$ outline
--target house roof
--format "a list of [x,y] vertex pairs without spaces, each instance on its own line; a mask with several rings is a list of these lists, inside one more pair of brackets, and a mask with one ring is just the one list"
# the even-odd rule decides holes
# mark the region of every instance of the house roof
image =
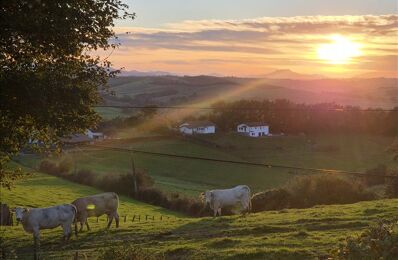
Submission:
[[93,139],[90,139],[87,135],[81,134],[73,134],[73,135],[63,138],[60,139],[62,142],[71,144],[74,143],[82,143],[89,142]]
[[208,121],[196,121],[192,122],[186,122],[182,124],[179,126],[180,128],[186,126],[184,127],[191,128],[204,127],[215,126],[215,124]]
[[240,125],[244,124],[245,125],[249,126],[249,127],[264,126],[268,126],[268,124],[263,122],[245,122],[238,125]]

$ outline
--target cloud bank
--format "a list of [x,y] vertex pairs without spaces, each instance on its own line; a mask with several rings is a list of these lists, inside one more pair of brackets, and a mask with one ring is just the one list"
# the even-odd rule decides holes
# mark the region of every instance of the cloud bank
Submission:
[[[269,17],[241,20],[214,20],[184,21],[180,23],[168,24],[161,28],[117,28],[118,37],[122,47],[112,57],[114,62],[129,69],[148,70],[165,70],[189,74],[218,73],[229,75],[252,75],[264,73],[275,68],[288,68],[302,72],[314,72],[328,74],[339,74],[344,75],[373,72],[378,72],[382,75],[390,76],[397,72],[398,32],[398,15],[366,15],[364,16],[310,16],[288,17]],[[339,34],[361,44],[363,55],[353,60],[345,66],[336,67],[327,64],[316,56],[316,48],[321,44],[329,42],[332,34]]]

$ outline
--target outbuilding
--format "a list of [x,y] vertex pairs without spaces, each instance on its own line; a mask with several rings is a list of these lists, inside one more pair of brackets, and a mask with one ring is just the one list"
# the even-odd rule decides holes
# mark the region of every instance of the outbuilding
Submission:
[[268,136],[269,134],[269,125],[265,123],[257,122],[250,122],[248,123],[242,123],[237,126],[237,132],[251,137],[255,137]]
[[195,122],[188,122],[184,123],[179,126],[179,131],[184,134],[188,135],[201,134],[214,134],[216,130],[216,126],[213,123],[205,121],[197,121]]

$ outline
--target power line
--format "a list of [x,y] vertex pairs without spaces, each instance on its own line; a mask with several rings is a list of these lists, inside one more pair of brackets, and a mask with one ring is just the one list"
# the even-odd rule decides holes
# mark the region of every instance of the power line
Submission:
[[185,106],[158,106],[154,105],[146,106],[132,106],[110,105],[96,105],[92,107],[103,108],[109,108],[132,109],[172,109],[176,110],[180,109],[189,110],[217,110],[215,109],[223,110],[236,111],[236,110],[240,111],[245,110],[251,111],[255,110],[266,111],[303,111],[303,112],[307,111],[316,112],[320,111],[333,112],[398,112],[398,108],[394,109],[365,109],[343,108],[323,108],[325,109],[319,108],[266,108],[244,107],[234,108],[212,107],[207,107]]
[[358,177],[366,177],[371,176],[389,178],[398,178],[398,175],[394,175],[388,174],[383,175],[368,173],[340,170],[334,169],[314,168],[300,167],[284,165],[276,164],[264,163],[260,163],[244,161],[240,161],[219,159],[212,158],[183,155],[172,154],[155,152],[145,151],[140,150],[123,148],[95,145],[91,145],[89,146],[101,148],[107,150],[112,150],[117,151],[138,153],[159,156],[187,159],[206,161],[226,163],[253,166],[263,167],[270,168],[280,168],[293,170],[297,170],[317,172],[322,172],[332,174],[339,174],[352,175]]

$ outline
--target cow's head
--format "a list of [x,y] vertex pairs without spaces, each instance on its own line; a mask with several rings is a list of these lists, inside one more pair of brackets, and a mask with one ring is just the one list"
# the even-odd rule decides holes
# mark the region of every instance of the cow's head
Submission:
[[213,195],[212,191],[207,191],[202,194],[204,194],[203,199],[203,203],[204,201],[205,205],[210,204],[210,206],[213,199]]
[[15,213],[17,222],[20,222],[22,219],[24,215],[28,210],[27,208],[16,207],[14,211]]

